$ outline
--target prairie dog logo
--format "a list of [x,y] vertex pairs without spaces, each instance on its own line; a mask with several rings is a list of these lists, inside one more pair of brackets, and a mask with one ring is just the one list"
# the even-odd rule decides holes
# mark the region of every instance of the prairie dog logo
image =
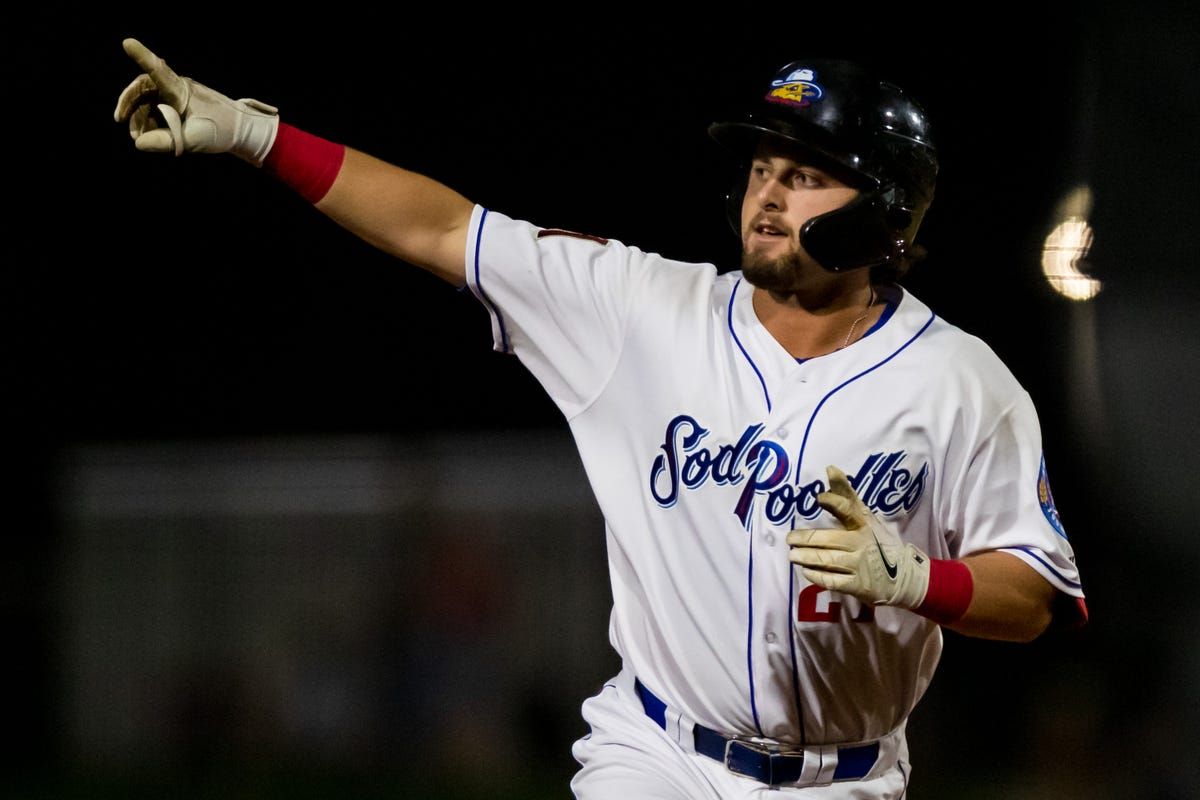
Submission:
[[[719,485],[745,485],[732,511],[749,530],[754,503],[764,502],[766,519],[775,524],[787,522],[795,514],[811,520],[822,511],[815,498],[828,487],[821,478],[805,484],[789,482],[790,462],[786,450],[778,442],[761,438],[764,424],[749,425],[735,443],[721,445],[713,450],[700,445],[709,432],[694,417],[680,414],[668,423],[663,441],[650,469],[649,488],[652,496],[661,507],[670,508],[678,502],[681,490],[696,490],[710,480]],[[913,509],[921,499],[929,471],[928,462],[915,467],[905,464],[908,454],[904,450],[870,453],[850,478],[851,484],[868,507],[888,516]]]
[[814,70],[804,68],[793,71],[783,78],[772,81],[771,88],[764,99],[768,102],[805,108],[822,99],[825,91],[815,82]]

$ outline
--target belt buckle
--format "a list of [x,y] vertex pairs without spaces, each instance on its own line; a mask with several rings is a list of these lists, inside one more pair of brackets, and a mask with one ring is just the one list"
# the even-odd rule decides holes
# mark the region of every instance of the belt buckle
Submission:
[[799,769],[784,770],[777,776],[777,767],[784,767],[784,759],[799,759],[802,768],[804,756],[803,751],[785,751],[780,744],[733,738],[726,740],[724,764],[731,772],[755,779],[769,785],[775,785],[785,782],[794,782],[800,778]]

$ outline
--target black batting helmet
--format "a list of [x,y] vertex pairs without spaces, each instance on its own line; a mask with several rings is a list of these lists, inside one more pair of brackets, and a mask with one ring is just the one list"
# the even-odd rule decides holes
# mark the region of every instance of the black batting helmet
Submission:
[[741,170],[737,185],[726,198],[729,221],[735,233],[741,238],[741,211],[750,160],[759,137],[766,135],[782,138],[819,167],[861,192],[846,206],[810,219],[800,230],[800,244],[820,264],[831,272],[877,266],[893,280],[924,252],[912,242],[933,195],[938,163],[926,113],[898,86],[879,80],[858,65],[844,60],[814,59],[792,62],[781,68],[740,121],[713,122],[708,133],[737,156]]

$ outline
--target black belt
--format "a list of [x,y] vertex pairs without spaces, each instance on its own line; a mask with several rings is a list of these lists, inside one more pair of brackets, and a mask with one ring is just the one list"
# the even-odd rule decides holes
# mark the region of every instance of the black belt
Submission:
[[[733,738],[696,723],[693,727],[694,748],[696,752],[722,763],[733,772],[752,778],[769,785],[798,782],[801,778],[805,753],[785,753],[779,745]],[[838,747],[838,762],[832,777],[833,781],[857,780],[866,776],[874,765],[878,757],[880,746],[878,741],[869,744]],[[646,714],[666,731],[666,704],[635,678],[635,688]]]

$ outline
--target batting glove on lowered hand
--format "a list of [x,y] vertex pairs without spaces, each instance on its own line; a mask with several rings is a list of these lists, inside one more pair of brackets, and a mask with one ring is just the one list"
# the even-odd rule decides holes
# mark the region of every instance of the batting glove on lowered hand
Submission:
[[[129,120],[130,133],[138,150],[153,152],[174,152],[177,157],[184,152],[218,153],[229,152],[257,166],[261,166],[274,141],[278,128],[278,109],[253,99],[233,100],[191,79],[177,75],[164,61],[135,39],[128,38],[123,41],[123,49],[145,72],[133,80],[121,93],[114,114],[114,121]],[[156,108],[161,119],[153,115]]]
[[845,474],[838,467],[828,466],[829,490],[818,495],[818,504],[836,517],[845,529],[808,529],[791,531],[786,538],[790,546],[789,559],[802,567],[803,576],[812,583],[837,592],[852,595],[873,604],[917,608],[925,598],[929,582],[930,561],[928,556],[912,544],[903,542],[857,495]]

